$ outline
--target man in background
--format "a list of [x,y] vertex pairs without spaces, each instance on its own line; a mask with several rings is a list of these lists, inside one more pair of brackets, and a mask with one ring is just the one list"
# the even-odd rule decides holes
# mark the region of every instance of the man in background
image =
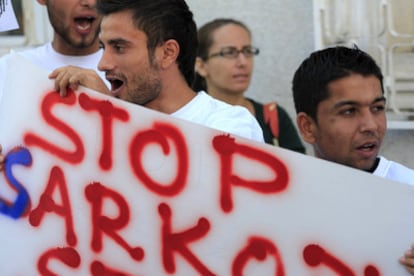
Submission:
[[[395,181],[408,184],[414,184],[414,170],[378,155],[386,129],[386,100],[384,96],[383,77],[381,70],[372,57],[357,48],[350,48],[339,46],[314,52],[308,58],[304,60],[295,73],[293,80],[293,95],[297,116],[297,125],[304,141],[312,145],[316,157],[361,170]],[[414,275],[414,249],[410,248],[400,260],[407,270]]]

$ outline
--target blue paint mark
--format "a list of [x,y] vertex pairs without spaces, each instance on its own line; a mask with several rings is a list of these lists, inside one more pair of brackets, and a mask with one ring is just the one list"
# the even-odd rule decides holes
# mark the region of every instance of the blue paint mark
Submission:
[[12,169],[13,165],[18,164],[26,166],[30,166],[32,163],[32,157],[28,149],[21,147],[17,147],[12,150],[6,155],[4,172],[7,180],[16,191],[17,192],[17,196],[13,204],[11,205],[5,201],[0,197],[0,213],[13,218],[17,219],[21,217],[30,205],[30,198],[28,193],[24,187],[16,180],[12,173]]

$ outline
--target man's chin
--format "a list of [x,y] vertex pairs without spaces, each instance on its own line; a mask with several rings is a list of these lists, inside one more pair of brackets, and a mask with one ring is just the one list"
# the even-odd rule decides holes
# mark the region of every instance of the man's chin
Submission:
[[373,172],[375,170],[376,162],[376,158],[372,160],[364,160],[360,162],[357,163],[354,167],[361,170],[369,172]]

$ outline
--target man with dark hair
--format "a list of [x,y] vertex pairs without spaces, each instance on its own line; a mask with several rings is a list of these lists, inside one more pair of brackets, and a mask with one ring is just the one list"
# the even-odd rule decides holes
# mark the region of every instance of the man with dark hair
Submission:
[[[386,100],[384,96],[383,77],[381,70],[372,57],[356,47],[352,48],[340,46],[316,51],[304,60],[295,73],[293,80],[293,95],[297,116],[297,125],[304,141],[312,144],[316,157],[365,171],[381,177],[408,184],[414,184],[414,171],[402,165],[378,155],[382,141],[386,131],[386,122],[385,109]],[[414,275],[414,249],[410,249],[399,261]]]
[[50,23],[53,29],[53,37],[52,41],[36,47],[8,54],[0,58],[0,99],[5,92],[3,86],[6,82],[7,72],[9,68],[10,59],[15,55],[20,55],[34,64],[49,71],[54,70],[63,66],[75,66],[89,68],[83,72],[83,78],[97,78],[105,88],[105,83],[99,79],[98,73],[101,79],[104,79],[104,73],[100,74],[97,69],[97,65],[101,56],[102,52],[99,46],[99,36],[101,16],[97,13],[96,4],[96,0],[79,1],[77,0],[37,0],[38,3],[46,7],[48,14]]
[[103,17],[102,21],[100,39],[104,52],[97,69],[105,72],[106,78],[111,84],[111,91],[105,91],[104,85],[96,86],[97,81],[82,79],[82,71],[68,73],[67,68],[61,68],[55,71],[56,83],[56,88],[62,95],[66,94],[67,87],[74,89],[80,84],[101,92],[105,92],[121,99],[186,120],[247,138],[263,142],[262,130],[256,120],[247,109],[239,106],[233,106],[217,100],[205,93],[197,93],[189,87],[193,81],[196,53],[198,44],[197,35],[197,29],[192,13],[184,0],[127,0],[123,1],[111,0],[96,1],[98,10]]

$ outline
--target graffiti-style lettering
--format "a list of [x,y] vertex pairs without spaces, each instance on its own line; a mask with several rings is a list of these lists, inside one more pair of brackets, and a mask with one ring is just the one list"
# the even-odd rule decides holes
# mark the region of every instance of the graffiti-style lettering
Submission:
[[[161,123],[155,123],[153,129],[140,132],[136,134],[131,143],[130,150],[130,161],[133,171],[138,179],[150,190],[161,195],[168,196],[173,196],[179,194],[186,184],[188,173],[188,161],[189,163],[188,150],[183,135],[174,127],[170,125]],[[170,148],[168,142],[168,138],[172,140],[176,149],[177,157],[177,168],[176,170],[177,174],[174,180],[169,185],[158,183],[151,178],[144,169],[142,165],[141,158],[143,151],[147,145],[154,143],[159,144],[166,155],[170,153]]]
[[180,253],[201,275],[214,275],[189,249],[186,244],[201,239],[210,230],[210,222],[205,218],[200,218],[196,226],[180,233],[172,233],[172,212],[170,207],[167,204],[163,203],[159,205],[159,211],[162,221],[162,244],[161,248],[163,261],[165,270],[169,273],[175,273],[176,269],[174,259],[174,252]]
[[250,258],[253,258],[264,261],[267,255],[271,255],[275,260],[276,266],[276,270],[274,275],[279,276],[285,276],[284,265],[281,256],[277,248],[273,243],[273,242],[260,237],[251,237],[248,242],[244,249],[240,252],[234,261],[232,267],[232,276],[240,276],[244,275],[243,270]]
[[[58,167],[54,166],[51,171],[49,180],[45,190],[41,196],[39,202],[38,206],[30,213],[29,217],[29,221],[31,225],[36,227],[39,226],[46,212],[54,212],[59,216],[63,217],[65,221],[66,231],[66,238],[68,245],[75,246],[77,242],[77,237],[74,231],[73,218],[69,196],[63,171]],[[53,198],[53,194],[56,189],[58,189],[60,195],[61,201],[61,205],[56,204]]]
[[[303,253],[303,257],[307,265],[312,267],[316,267],[322,265],[327,266],[339,275],[350,276],[354,276],[357,274],[350,268],[338,259],[329,253],[320,246],[315,244],[310,244],[304,248]],[[380,274],[379,270],[375,267],[369,264],[364,271],[364,276],[379,276]]]
[[0,213],[15,219],[22,217],[26,211],[30,210],[30,198],[28,192],[14,176],[12,172],[12,167],[17,164],[19,165],[30,166],[32,163],[32,157],[28,149],[21,147],[16,147],[9,152],[6,156],[4,173],[7,181],[11,186],[17,193],[16,200],[12,203],[9,202],[4,199],[0,198]]
[[69,89],[66,97],[61,97],[57,92],[51,92],[47,94],[43,100],[41,108],[41,113],[45,121],[51,126],[63,134],[66,135],[69,140],[71,140],[75,147],[74,151],[67,150],[44,139],[40,136],[34,133],[28,133],[24,135],[24,142],[29,146],[37,146],[63,160],[73,164],[78,164],[83,160],[85,153],[84,147],[81,139],[77,133],[69,126],[54,116],[51,111],[56,104],[74,105],[76,102],[76,96],[74,92]]
[[[108,189],[99,183],[94,183],[87,186],[85,190],[86,199],[91,203],[92,215],[92,236],[91,247],[96,252],[100,252],[102,249],[102,242],[104,233],[111,238],[118,244],[128,252],[133,259],[140,261],[144,258],[144,250],[139,247],[133,248],[116,232],[128,225],[130,213],[128,204],[122,195],[113,190]],[[111,199],[119,209],[119,216],[113,219],[106,216],[102,215],[103,209],[104,199]]]
[[364,270],[364,276],[379,276],[381,275],[379,271],[376,267],[372,265],[368,265]]
[[46,252],[40,257],[37,265],[40,275],[47,276],[57,276],[58,274],[51,271],[48,267],[48,263],[50,259],[58,259],[69,267],[72,268],[77,268],[80,266],[81,260],[80,256],[76,250],[70,247],[51,249]]
[[79,103],[82,108],[87,111],[97,111],[101,118],[102,132],[102,149],[101,154],[99,160],[100,165],[103,170],[107,170],[111,169],[112,165],[112,151],[113,143],[112,139],[113,135],[112,131],[113,127],[113,122],[115,118],[121,121],[125,122],[129,120],[129,114],[125,110],[118,108],[114,107],[112,103],[107,100],[98,100],[92,99],[87,95],[85,93],[81,93],[79,97]]
[[109,268],[102,263],[98,261],[94,261],[91,265],[90,267],[92,276],[103,276],[101,275],[110,276],[126,276],[131,274],[118,271],[114,270],[116,269]]
[[[235,139],[227,135],[222,135],[214,137],[213,141],[213,148],[219,153],[221,169],[220,176],[220,183],[221,187],[220,202],[223,212],[230,212],[233,207],[231,185],[239,186],[248,188],[254,191],[266,194],[281,192],[287,188],[289,180],[289,175],[285,164],[273,155],[263,150],[248,145],[236,144]],[[237,175],[233,173],[233,159],[236,154],[243,156],[251,160],[256,160],[272,169],[274,173],[274,179],[267,181],[244,180]]]

